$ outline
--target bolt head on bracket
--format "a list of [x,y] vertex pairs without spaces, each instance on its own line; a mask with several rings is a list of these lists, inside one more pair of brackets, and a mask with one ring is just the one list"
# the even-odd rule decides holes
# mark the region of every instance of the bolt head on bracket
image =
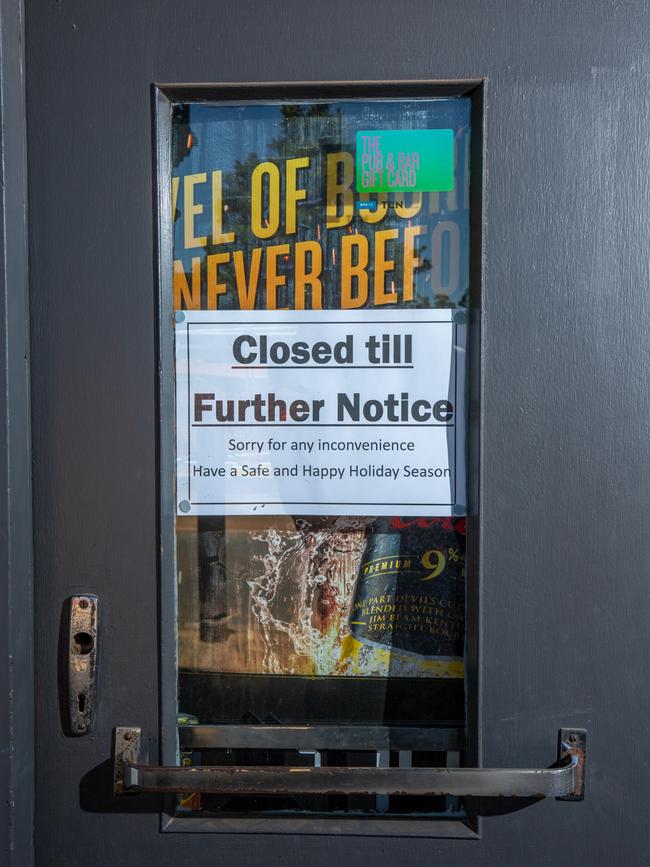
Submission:
[[575,756],[577,760],[577,781],[573,793],[555,798],[560,801],[580,801],[584,799],[585,781],[586,737],[587,733],[585,729],[575,729],[563,728],[559,730],[558,741],[558,761],[570,756]]
[[141,746],[141,727],[116,727],[114,735],[113,760],[114,774],[113,778],[114,782],[113,789],[116,796],[130,793],[125,785],[124,774],[124,761],[135,761],[139,758]]

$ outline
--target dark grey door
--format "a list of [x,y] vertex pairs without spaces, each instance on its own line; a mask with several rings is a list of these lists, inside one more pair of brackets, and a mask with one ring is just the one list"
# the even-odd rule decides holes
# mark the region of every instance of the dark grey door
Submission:
[[[648,847],[647,691],[649,534],[647,341],[649,220],[646,157],[650,130],[647,85],[648,16],[645,4],[424,2],[229,3],[204,0],[97,4],[35,0],[26,9],[35,554],[36,716],[36,848],[38,865],[360,864],[538,865],[644,863]],[[478,840],[423,838],[416,821],[408,836],[285,835],[263,833],[160,833],[161,802],[153,795],[118,800],[112,796],[111,731],[118,724],[138,724],[151,736],[149,755],[156,761],[160,719],[158,458],[156,232],[152,119],[152,84],[395,80],[484,81],[482,250],[472,251],[481,279],[480,410],[472,408],[480,470],[475,564],[480,587],[470,629],[475,652],[472,734],[484,767],[545,767],[560,725],[589,729],[587,795],[581,803],[485,803]],[[67,596],[93,592],[101,598],[101,651],[95,727],[87,737],[68,737],[61,723],[58,660],[61,609]]]

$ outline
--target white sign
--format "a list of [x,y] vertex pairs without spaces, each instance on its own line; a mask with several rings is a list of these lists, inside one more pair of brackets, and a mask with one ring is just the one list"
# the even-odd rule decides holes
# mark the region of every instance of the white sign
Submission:
[[412,309],[389,311],[294,311],[184,312],[176,314],[177,506],[179,514],[210,515],[278,514],[438,516],[465,513],[465,413],[464,398],[466,327],[463,312],[451,310]]

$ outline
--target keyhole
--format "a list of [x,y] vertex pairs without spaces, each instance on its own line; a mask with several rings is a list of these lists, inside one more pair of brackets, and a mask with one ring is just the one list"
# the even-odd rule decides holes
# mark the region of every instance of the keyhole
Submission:
[[81,714],[83,714],[85,710],[86,701],[86,697],[84,693],[78,693],[78,709]]
[[94,646],[94,639],[88,632],[78,632],[73,636],[73,640],[76,652],[85,655],[91,652]]

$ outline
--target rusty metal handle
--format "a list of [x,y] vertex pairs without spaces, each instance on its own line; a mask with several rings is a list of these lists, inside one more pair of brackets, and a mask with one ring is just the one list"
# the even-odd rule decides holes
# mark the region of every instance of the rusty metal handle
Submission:
[[563,800],[583,800],[584,789],[586,731],[581,729],[559,729],[557,762],[550,767],[539,769],[439,768],[375,768],[365,767],[213,766],[153,766],[143,763],[141,755],[141,728],[120,727],[115,730],[114,759],[114,790],[116,794],[158,792],[266,795],[289,794],[354,794],[358,793],[498,797],[553,797]]

